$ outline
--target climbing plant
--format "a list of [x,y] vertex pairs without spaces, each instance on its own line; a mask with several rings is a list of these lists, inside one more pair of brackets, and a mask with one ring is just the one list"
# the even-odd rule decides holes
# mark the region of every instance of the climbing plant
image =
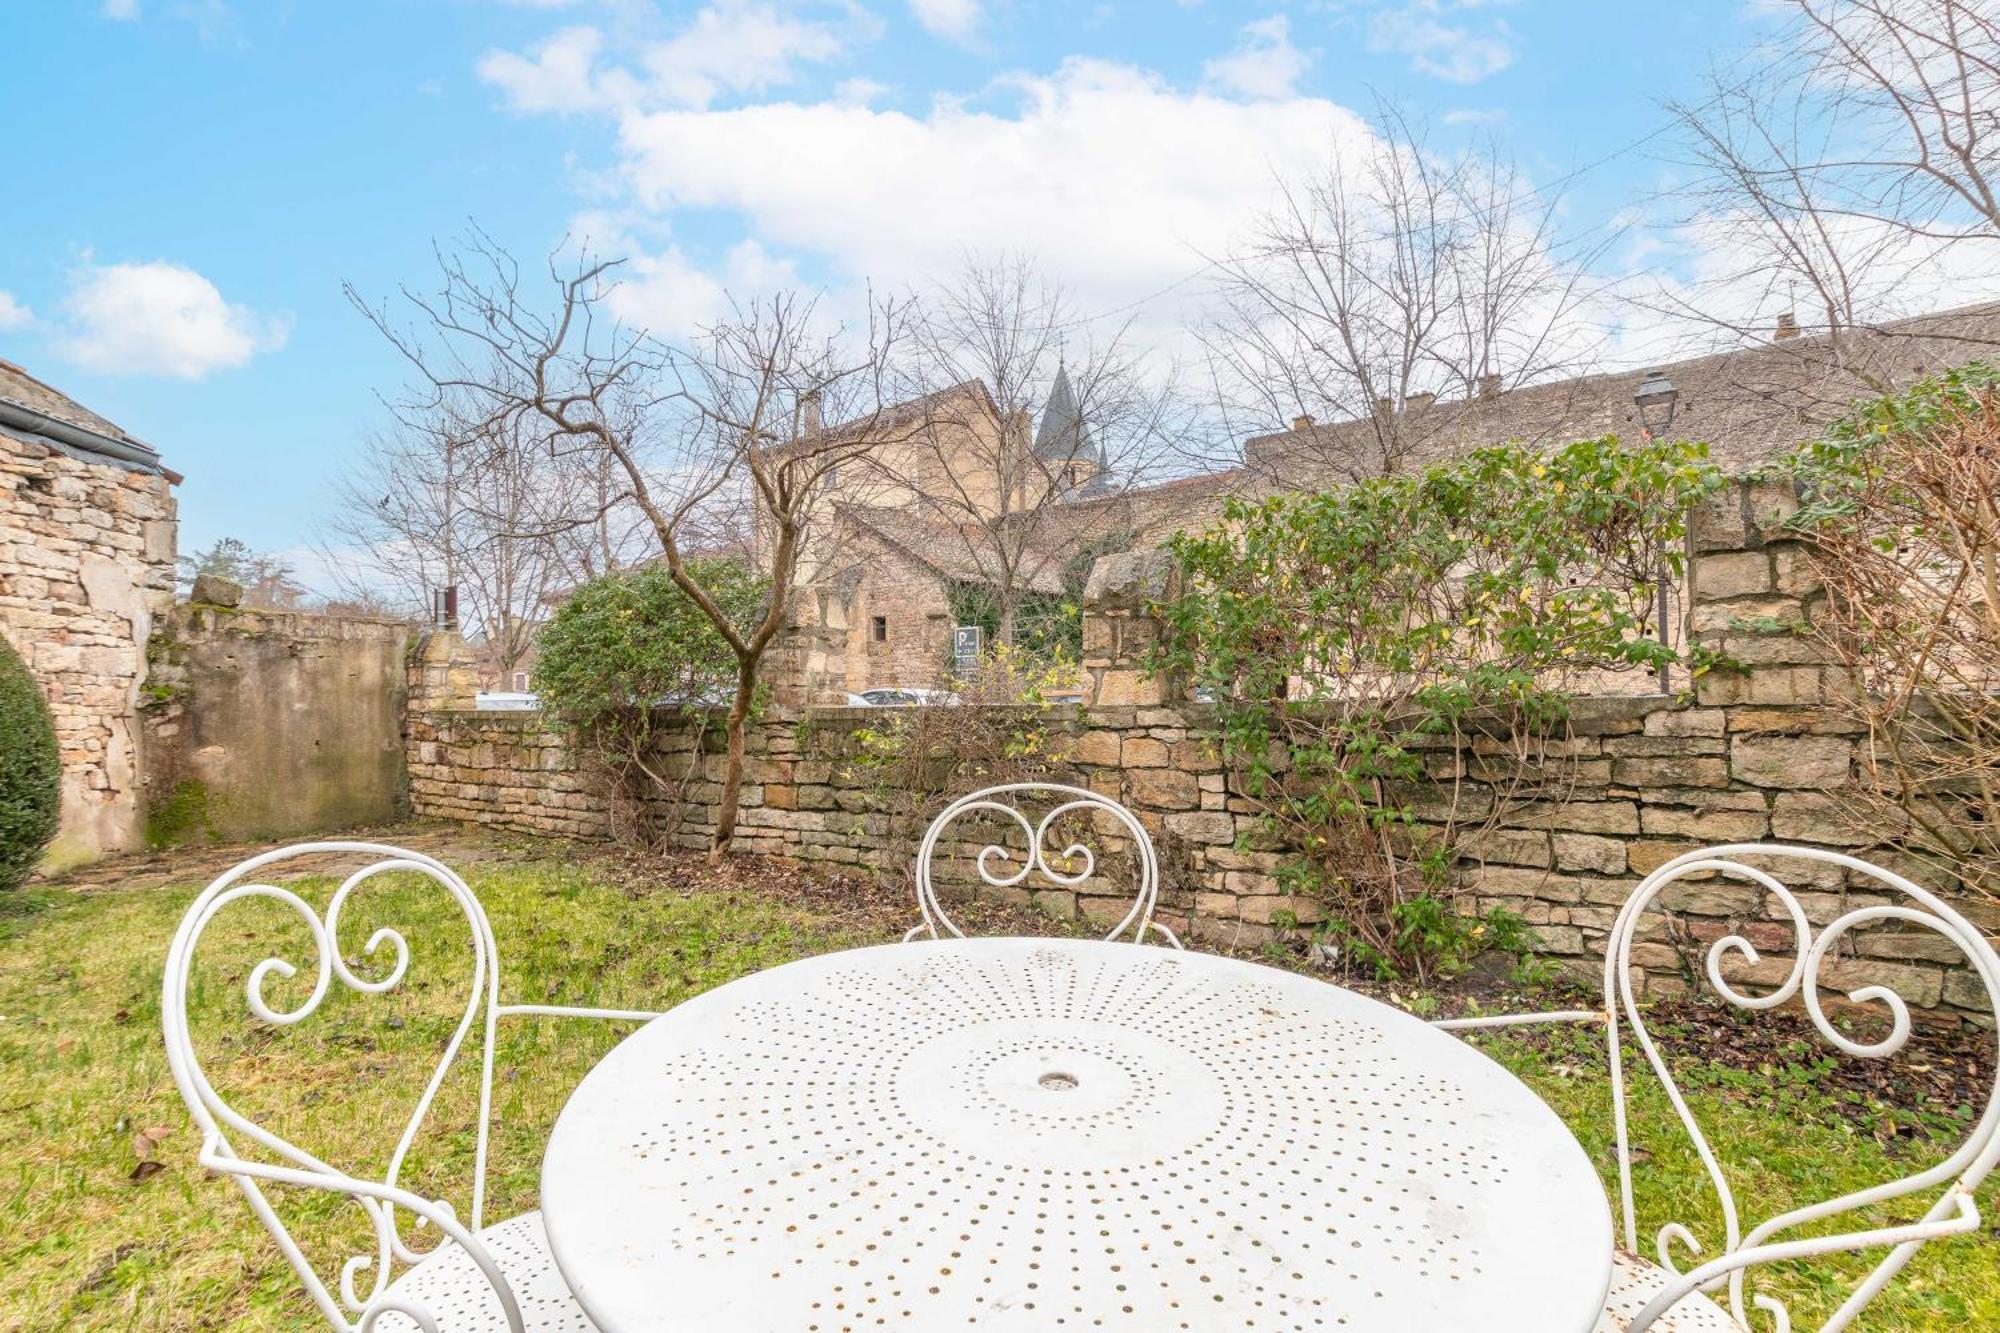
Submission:
[[1857,829],[1873,839],[1893,830],[1904,849],[1970,889],[2000,896],[2000,366],[1977,362],[1920,381],[1902,392],[1865,402],[1786,460],[1806,500],[1790,524],[1805,538],[1808,558],[1826,595],[1814,606],[1807,631],[1850,682],[1837,701],[1861,736],[1861,778],[1848,812]]
[[[1466,956],[1466,932],[1484,929],[1455,909],[1452,871],[1467,837],[1520,803],[1560,791],[1569,694],[1585,673],[1652,670],[1675,656],[1653,619],[1658,577],[1679,575],[1688,510],[1721,481],[1699,443],[1622,444],[1610,436],[1551,449],[1489,447],[1410,475],[1379,478],[1327,491],[1231,501],[1217,526],[1171,539],[1182,591],[1159,609],[1164,631],[1150,666],[1214,701],[1221,749],[1278,845],[1291,849],[1277,871],[1285,890],[1323,903],[1332,937],[1354,962],[1383,976],[1426,975]],[[1476,797],[1458,780],[1466,748],[1485,766]]]

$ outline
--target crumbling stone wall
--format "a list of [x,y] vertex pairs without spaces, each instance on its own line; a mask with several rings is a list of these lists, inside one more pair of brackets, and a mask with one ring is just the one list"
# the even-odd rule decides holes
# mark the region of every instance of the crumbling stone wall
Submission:
[[[1679,853],[1704,844],[1772,840],[1856,850],[1952,898],[1959,893],[1856,827],[1841,795],[1853,782],[1857,738],[1836,704],[1841,683],[1798,630],[1818,595],[1802,552],[1782,524],[1796,503],[1781,487],[1734,488],[1694,524],[1691,634],[1724,662],[1683,694],[1584,698],[1576,702],[1560,776],[1543,798],[1509,802],[1495,829],[1469,848],[1459,870],[1474,908],[1508,907],[1530,921],[1547,952],[1585,972],[1600,967],[1611,920],[1642,876]],[[1051,711],[1034,719],[1066,758],[1076,781],[1130,805],[1157,837],[1166,867],[1165,920],[1197,937],[1256,944],[1277,937],[1283,922],[1316,923],[1316,904],[1284,895],[1274,872],[1283,857],[1205,739],[1213,719],[1138,668],[1153,631],[1143,596],[1164,570],[1137,554],[1100,561],[1086,618],[1085,657],[1099,693],[1088,709]],[[851,763],[859,730],[881,722],[872,709],[778,711],[752,730],[739,838],[745,850],[907,874],[911,846],[884,813],[868,770]],[[417,812],[525,830],[598,837],[607,831],[603,798],[540,718],[430,706],[411,719],[411,789]],[[1650,992],[1685,990],[1713,940],[1739,933],[1761,949],[1761,962],[1729,971],[1746,985],[1781,983],[1793,964],[1784,913],[1755,888],[1711,879],[1670,890],[1669,913],[1649,921],[1633,957]],[[1892,922],[1859,933],[1823,976],[1832,989],[1887,983],[1931,1020],[1988,1019],[1984,994],[1939,937]],[[1433,790],[1415,793],[1419,814],[1440,819],[1454,790],[1462,811],[1502,798],[1493,744],[1474,736],[1459,746],[1443,738],[1426,759]],[[1793,884],[1816,923],[1882,900],[1830,869]],[[1053,911],[1117,917],[1128,902],[1115,882],[1021,894]],[[691,846],[705,843],[722,757],[706,753],[680,838]],[[1962,910],[1984,930],[2000,933],[2000,909],[1961,898]],[[684,764],[700,741],[692,726],[662,742]],[[944,849],[945,861],[970,867],[979,847],[966,841]]]
[[176,538],[175,502],[168,477],[86,460],[41,444],[8,436],[0,441],[0,629],[47,692],[63,761],[61,826],[45,862],[55,869],[140,843],[138,704],[147,675],[145,648],[155,619],[172,604]]

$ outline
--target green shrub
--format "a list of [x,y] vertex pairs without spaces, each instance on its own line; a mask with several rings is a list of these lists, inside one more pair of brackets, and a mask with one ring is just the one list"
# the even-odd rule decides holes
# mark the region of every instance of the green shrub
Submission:
[[[537,634],[536,688],[552,721],[567,733],[574,748],[599,762],[628,799],[614,814],[621,832],[651,842],[670,834],[678,820],[686,786],[698,772],[699,748],[671,767],[655,747],[661,718],[678,730],[685,709],[728,705],[735,691],[738,666],[735,654],[702,611],[673,580],[664,564],[605,575],[579,587]],[[689,572],[737,626],[752,624],[763,613],[767,582],[741,562],[722,558],[698,558],[688,561]],[[664,824],[657,813],[663,803],[669,812]]]
[[[1376,478],[1328,491],[1231,500],[1219,524],[1171,539],[1183,590],[1158,611],[1165,627],[1150,666],[1213,700],[1220,749],[1271,834],[1290,851],[1274,869],[1281,891],[1323,904],[1328,934],[1349,960],[1381,977],[1456,971],[1499,930],[1460,914],[1454,875],[1464,844],[1514,807],[1564,791],[1569,690],[1594,672],[1654,670],[1675,658],[1653,617],[1657,579],[1680,574],[1687,511],[1721,484],[1702,444],[1623,444],[1610,437],[1551,448],[1487,447],[1409,475]],[[1440,762],[1448,774],[1475,735],[1480,741],[1481,799],[1459,805],[1465,783],[1429,781]]]
[[0,892],[17,887],[33,869],[59,826],[61,756],[51,716],[40,688],[13,647],[0,638]]

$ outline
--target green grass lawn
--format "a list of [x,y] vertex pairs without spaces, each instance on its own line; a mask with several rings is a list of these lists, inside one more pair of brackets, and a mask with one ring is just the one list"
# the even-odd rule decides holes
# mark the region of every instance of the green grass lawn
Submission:
[[[0,906],[0,1329],[275,1329],[319,1326],[296,1281],[231,1184],[192,1165],[198,1143],[167,1071],[159,1030],[158,982],[166,944],[197,882],[167,888],[38,886]],[[340,987],[302,1028],[275,1031],[246,1018],[242,989],[251,966],[276,951],[300,965],[301,976],[267,988],[273,1004],[296,1004],[308,992],[313,964],[305,932],[273,903],[237,903],[212,926],[199,958],[193,1011],[210,1075],[262,1123],[343,1163],[378,1171],[456,1013],[468,972],[463,935],[436,893],[386,884],[355,897],[343,942],[365,976],[376,974],[358,950],[377,924],[403,928],[414,953],[408,980],[389,997],[354,996]],[[464,869],[492,918],[503,961],[503,1000],[662,1008],[742,974],[807,954],[889,938],[885,923],[828,907],[823,896],[779,900],[744,888],[648,887],[571,858],[475,862]],[[1904,1174],[1944,1151],[1925,1134],[1892,1134],[1818,1088],[1809,1072],[1768,1076],[1697,1070],[1695,1097],[1753,1215]],[[491,1220],[534,1206],[541,1144],[575,1080],[631,1025],[516,1018],[503,1031],[497,1066]],[[2000,1243],[1987,1239],[1929,1246],[1856,1329],[2000,1328]],[[1599,1058],[1562,1036],[1546,1044],[1488,1038],[1481,1044],[1544,1094],[1609,1171],[1609,1095]],[[1648,1085],[1638,1097],[1641,1221],[1649,1236],[1668,1216],[1706,1223],[1699,1163],[1670,1126],[1663,1098]],[[470,1169],[474,1064],[447,1085],[406,1184],[438,1193]],[[292,1194],[285,1204],[328,1274],[358,1248],[360,1211],[329,1196]],[[1791,1302],[1796,1328],[1812,1328],[1839,1299],[1838,1277],[1855,1266],[1817,1264],[1776,1273],[1769,1288]],[[294,887],[323,904],[332,881],[307,879]],[[165,1127],[157,1146],[135,1136]],[[1943,1107],[1934,1128],[1953,1127]]]

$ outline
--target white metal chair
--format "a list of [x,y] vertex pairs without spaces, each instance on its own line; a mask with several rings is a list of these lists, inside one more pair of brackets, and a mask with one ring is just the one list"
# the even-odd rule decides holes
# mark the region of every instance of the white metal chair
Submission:
[[[984,884],[1001,888],[1019,886],[1034,873],[1058,888],[1072,889],[1088,881],[1096,871],[1095,853],[1080,843],[1073,843],[1060,853],[1065,865],[1081,861],[1081,869],[1067,874],[1049,865],[1047,837],[1059,819],[1076,812],[1108,815],[1121,827],[1130,842],[1137,875],[1137,887],[1132,907],[1104,938],[1112,941],[1128,936],[1134,942],[1143,942],[1149,929],[1177,949],[1183,947],[1174,932],[1152,918],[1157,905],[1160,875],[1157,853],[1145,828],[1134,814],[1118,802],[1088,789],[1054,783],[1024,782],[989,787],[954,800],[929,825],[920,846],[916,866],[917,892],[922,922],[904,934],[906,942],[923,935],[938,939],[940,931],[962,939],[963,933],[941,906],[933,877],[934,856],[942,838],[958,819],[983,813],[1000,816],[1018,826],[1027,839],[1024,859],[1017,870],[996,872],[992,863],[1014,861],[1015,851],[990,843],[977,854],[977,871]],[[1040,797],[1055,802],[1035,823],[1012,801],[1024,797]]]
[[[592,1328],[553,1266],[538,1212],[488,1226],[483,1217],[497,1021],[515,1015],[559,1015],[643,1021],[658,1015],[641,1011],[500,1003],[497,949],[487,916],[464,880],[440,862],[420,853],[364,842],[316,842],[276,849],[239,864],[213,881],[189,907],[169,949],[163,984],[163,1026],[172,1075],[203,1136],[199,1163],[234,1179],[331,1326],[346,1333],[566,1330],[589,1333]],[[273,1009],[263,994],[267,976],[293,977],[299,968],[281,957],[266,958],[247,973],[247,1004],[254,1016],[275,1027],[296,1024],[317,1012],[336,980],[351,991],[372,996],[395,989],[410,967],[406,937],[388,926],[375,931],[358,952],[368,958],[387,946],[394,960],[379,980],[357,975],[341,951],[341,911],[368,880],[394,871],[424,876],[449,895],[468,922],[473,969],[466,1005],[380,1177],[357,1177],[302,1149],[233,1109],[205,1076],[193,1044],[187,1005],[192,961],[203,932],[223,909],[241,899],[262,898],[288,907],[304,923],[318,952],[311,994],[293,1010]],[[476,1029],[480,1045],[478,1119],[469,1218],[462,1223],[451,1203],[419,1196],[399,1184],[399,1175],[443,1081]],[[348,1195],[362,1210],[373,1235],[373,1253],[353,1255],[340,1270],[337,1298],[265,1195],[269,1183]],[[298,894],[253,876],[273,863],[332,853],[373,858],[343,879],[321,917]],[[413,1249],[396,1221],[399,1208],[443,1236],[427,1253]]]
[[[1723,976],[1722,964],[1730,955],[1755,964],[1760,952],[1739,934],[1718,939],[1706,952],[1707,981],[1723,999],[1744,1010],[1764,1010],[1799,998],[1820,1035],[1849,1056],[1887,1058],[1905,1046],[1912,1028],[1907,1001],[1888,986],[1866,985],[1847,995],[1854,1003],[1879,1006],[1891,1023],[1889,1033],[1876,1042],[1855,1041],[1829,1021],[1820,996],[1821,972],[1838,942],[1858,927],[1890,920],[1936,932],[1960,952],[2000,1012],[2000,959],[1976,927],[1943,901],[1900,875],[1842,853],[1798,846],[1734,844],[1686,852],[1645,877],[1616,917],[1607,945],[1603,1011],[1575,1010],[1437,1021],[1439,1027],[1460,1030],[1572,1021],[1604,1025],[1612,1086],[1624,1251],[1614,1257],[1610,1296],[1598,1333],[1743,1333],[1752,1326],[1746,1309],[1745,1274],[1757,1265],[1832,1253],[1886,1249],[1887,1253],[1821,1327],[1822,1333],[1843,1330],[1927,1241],[1977,1232],[1981,1224],[1974,1193],[2000,1159],[2000,1074],[1977,1123],[1954,1153],[1926,1171],[1770,1217],[1745,1231],[1729,1180],[1647,1029],[1634,991],[1631,953],[1641,919],[1662,891],[1680,880],[1712,873],[1755,884],[1789,918],[1797,956],[1784,982],[1766,995],[1745,994]],[[1684,1272],[1675,1262],[1673,1246],[1699,1256],[1704,1248],[1686,1224],[1669,1220],[1656,1235],[1657,1265],[1639,1257],[1621,1027],[1628,1029],[1669,1099],[1711,1182],[1725,1226],[1719,1254]],[[1770,871],[1738,858],[1838,867],[1863,891],[1896,901],[1853,908],[1816,931],[1795,893]],[[1936,1199],[1918,1222],[1863,1228],[1787,1240],[1789,1232],[1905,1196],[1934,1193]],[[1776,1333],[1788,1333],[1791,1318],[1781,1301],[1757,1292],[1747,1300],[1771,1317]],[[1700,1293],[1728,1287],[1727,1310]]]

